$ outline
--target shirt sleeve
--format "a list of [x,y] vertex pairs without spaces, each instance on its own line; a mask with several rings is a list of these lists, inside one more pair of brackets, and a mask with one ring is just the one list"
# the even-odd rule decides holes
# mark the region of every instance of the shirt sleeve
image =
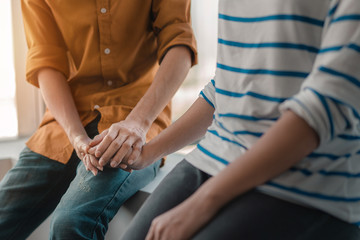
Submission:
[[158,59],[160,63],[168,50],[172,47],[177,45],[181,45],[186,46],[191,50],[192,54],[192,65],[195,65],[197,62],[197,58],[196,41],[192,30],[190,16],[190,0],[155,0],[152,7],[153,21],[153,28],[154,32],[157,37],[158,41]]
[[202,97],[204,99],[215,109],[215,82],[216,81],[212,80],[206,85],[205,86],[201,92],[200,91],[199,97]]
[[320,144],[326,143],[339,136],[346,136],[353,137],[360,136],[360,102],[359,98],[360,94],[360,8],[360,1],[356,0],[339,0],[337,1],[332,1],[324,27],[321,48],[316,58],[313,69],[304,82],[300,92],[292,98],[282,104],[280,108],[282,111],[289,109],[307,121],[308,124],[318,133],[320,140]]
[[51,10],[45,2],[44,0],[22,0],[22,12],[28,51],[26,61],[26,80],[32,84],[38,87],[37,71],[42,68],[49,67],[59,71],[64,74],[67,79],[69,75],[69,66],[67,54],[67,49]]

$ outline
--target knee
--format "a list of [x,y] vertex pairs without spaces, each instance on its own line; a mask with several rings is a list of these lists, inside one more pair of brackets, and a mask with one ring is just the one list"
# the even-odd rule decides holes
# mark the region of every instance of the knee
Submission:
[[[50,227],[50,239],[56,240],[57,239],[99,239],[95,236],[99,235],[100,240],[105,234],[106,230],[100,226],[101,231],[95,231],[94,220],[87,217],[82,214],[76,213],[72,211],[62,211],[56,210],[53,216]],[[99,226],[97,226],[96,229],[99,230]]]

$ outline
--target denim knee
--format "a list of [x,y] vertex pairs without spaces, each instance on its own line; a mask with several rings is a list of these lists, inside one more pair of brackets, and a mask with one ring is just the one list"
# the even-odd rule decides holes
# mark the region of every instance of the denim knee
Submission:
[[[73,212],[67,211],[58,210],[55,211],[51,222],[50,231],[50,239],[56,240],[57,239],[65,240],[70,239],[68,240],[75,239],[103,239],[105,235],[107,228],[99,223],[94,223],[95,219],[80,213]],[[96,224],[101,225],[103,226],[97,226]]]

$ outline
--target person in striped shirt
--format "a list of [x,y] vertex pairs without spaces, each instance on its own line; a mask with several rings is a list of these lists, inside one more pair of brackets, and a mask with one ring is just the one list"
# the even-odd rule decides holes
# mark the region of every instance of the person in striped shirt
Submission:
[[297,0],[291,1],[269,0],[219,0],[217,68],[215,76],[201,92],[199,97],[192,106],[180,119],[145,146],[139,159],[127,164],[134,169],[143,168],[162,156],[170,153],[202,137],[197,146],[165,179],[145,203],[134,219],[123,239],[163,239],[304,239],[360,239],[360,8],[360,0]]

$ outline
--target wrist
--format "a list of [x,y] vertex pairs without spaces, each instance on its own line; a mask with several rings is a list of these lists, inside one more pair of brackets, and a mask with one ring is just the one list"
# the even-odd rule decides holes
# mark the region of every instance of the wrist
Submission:
[[209,210],[207,211],[213,211],[213,213],[215,213],[226,204],[229,200],[227,196],[227,195],[220,191],[220,192],[216,191],[217,188],[213,184],[214,181],[216,181],[214,177],[212,177],[204,184],[203,184],[193,196],[197,199],[197,202],[201,203],[201,207],[202,207]]
[[71,144],[74,146],[74,144],[75,144],[81,140],[81,139],[88,138],[88,136],[86,132],[85,133],[85,129],[84,131],[69,131],[67,134]]
[[141,116],[134,116],[130,114],[126,117],[125,121],[129,121],[132,122],[140,128],[146,133],[150,128],[153,121],[145,117]]
[[152,142],[148,142],[150,143],[145,144],[142,149],[142,159],[150,163],[151,164],[161,158],[162,156],[157,150],[155,146],[153,146]]

